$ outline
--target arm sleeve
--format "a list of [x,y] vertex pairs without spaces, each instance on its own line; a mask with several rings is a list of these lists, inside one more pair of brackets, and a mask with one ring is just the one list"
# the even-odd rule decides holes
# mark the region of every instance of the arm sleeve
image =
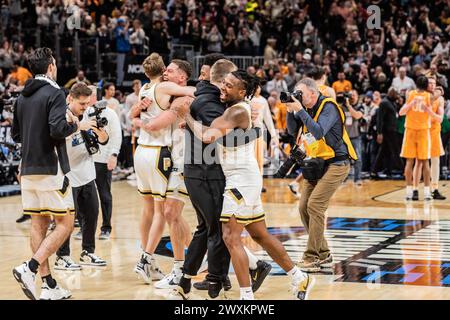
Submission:
[[63,92],[60,89],[55,96],[50,99],[49,103],[49,107],[48,122],[50,130],[50,136],[55,139],[64,139],[74,133],[77,129],[77,125],[73,123],[68,123],[66,119],[66,113],[67,107]]
[[115,111],[109,109],[108,124],[110,130],[108,131],[109,139],[105,152],[108,158],[113,154],[119,154],[121,146],[122,140],[122,133],[119,119]]
[[318,119],[318,122],[315,122],[307,112],[303,109],[296,113],[296,116],[300,117],[300,118],[305,125],[309,132],[311,132],[314,137],[318,140],[324,137],[339,119],[339,115],[336,107],[329,103],[326,103]]

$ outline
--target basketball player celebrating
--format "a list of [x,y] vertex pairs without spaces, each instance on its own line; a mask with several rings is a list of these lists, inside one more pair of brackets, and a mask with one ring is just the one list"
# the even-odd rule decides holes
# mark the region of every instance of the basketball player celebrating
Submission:
[[315,67],[309,74],[308,76],[314,79],[317,84],[319,90],[322,95],[326,97],[330,97],[334,99],[335,100],[336,99],[336,95],[335,91],[332,87],[325,85],[327,78],[325,71],[322,67]]
[[[295,297],[302,300],[307,298],[307,294],[312,285],[311,277],[299,270],[290,259],[281,243],[272,235],[267,232],[264,213],[261,200],[262,178],[259,171],[254,149],[254,142],[246,140],[242,145],[229,147],[225,144],[219,147],[219,156],[226,182],[221,219],[223,226],[223,239],[230,253],[233,265],[241,290],[241,299],[251,301],[254,297],[248,272],[249,262],[241,240],[241,234],[244,228],[248,231],[252,238],[267,251],[272,258],[289,274],[292,280],[292,289]],[[210,127],[204,126],[200,123],[195,121],[190,114],[186,114],[186,122],[196,136],[204,142],[210,143],[238,129],[248,130],[252,127],[251,114],[251,107],[244,99],[251,99],[257,89],[258,81],[241,69],[227,75],[222,85],[220,99],[229,106],[223,115],[213,121]],[[181,286],[177,288],[182,296],[186,294]]]
[[[431,160],[431,190],[433,199],[438,200],[446,200],[445,196],[441,195],[438,189],[439,185],[440,166],[439,162],[441,156],[445,154],[442,143],[441,136],[441,124],[443,120],[444,108],[444,104],[443,91],[442,87],[436,87],[436,79],[432,77],[428,77],[428,90],[432,96],[432,108],[427,110],[431,118],[430,139],[431,148],[430,152]],[[420,182],[423,168],[420,163],[416,162],[414,169],[414,187],[412,200],[418,200],[418,192],[417,188]]]
[[424,76],[420,76],[416,81],[417,90],[413,90],[409,92],[406,100],[406,104],[399,111],[399,116],[406,115],[405,130],[401,153],[401,157],[406,158],[405,174],[407,186],[406,189],[406,200],[412,200],[413,196],[413,168],[415,159],[417,159],[418,163],[423,166],[424,188],[424,200],[432,200],[430,188],[430,168],[429,164],[431,143],[430,138],[431,116],[430,118],[431,106],[431,94],[427,91],[428,87],[428,78]]
[[[13,139],[22,144],[21,178],[22,200],[24,213],[32,216],[31,223],[31,247],[33,254],[32,258],[13,269],[13,274],[27,297],[34,300],[37,298],[35,280],[38,270],[43,280],[41,290],[40,299],[53,300],[65,299],[71,296],[70,292],[59,287],[51,275],[49,266],[48,259],[63,243],[72,232],[74,225],[74,204],[68,179],[63,176],[71,170],[66,149],[65,138],[71,135],[79,129],[79,121],[75,116],[67,112],[66,100],[63,92],[56,83],[57,69],[56,63],[49,48],[39,48],[28,55],[28,62],[34,77],[26,83],[22,93],[18,98],[14,111],[13,130]],[[50,223],[50,216],[54,216],[56,227],[47,237],[47,230]]]
[[[162,280],[165,276],[159,269],[153,256],[162,235],[165,222],[164,213],[167,209],[166,216],[170,215],[177,226],[173,228],[173,222],[170,228],[178,230],[187,228],[178,226],[184,221],[180,218],[183,202],[169,202],[168,206],[164,205],[172,168],[171,153],[169,149],[172,145],[172,130],[169,113],[173,114],[176,121],[176,114],[169,109],[172,96],[192,96],[196,88],[188,87],[183,87],[173,82],[167,81],[163,83],[162,78],[165,68],[162,57],[153,52],[143,63],[145,72],[151,82],[143,86],[140,92],[140,103],[134,107],[130,115],[131,119],[140,116],[141,123],[138,123],[142,130],[138,141],[139,145],[135,154],[135,167],[139,192],[143,195],[144,203],[143,213],[140,226],[141,238],[141,245],[144,251],[134,271],[143,278],[145,282],[149,283],[153,280]],[[181,263],[176,261],[176,270],[184,259],[184,242],[182,236],[181,240],[173,238],[175,260],[180,259]],[[170,119],[161,126],[154,126],[153,120],[159,116]],[[175,64],[170,68],[170,72],[183,73],[180,67]],[[185,82],[189,78],[185,73]]]

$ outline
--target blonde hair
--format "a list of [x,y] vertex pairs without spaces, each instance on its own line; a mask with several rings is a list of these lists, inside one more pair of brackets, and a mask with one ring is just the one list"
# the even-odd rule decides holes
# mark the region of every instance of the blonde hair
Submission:
[[144,61],[142,65],[143,65],[144,71],[147,77],[152,78],[159,77],[157,76],[162,76],[166,67],[162,58],[158,53],[151,53]]
[[236,65],[232,62],[226,59],[219,59],[211,66],[210,73],[210,78],[211,82],[219,83],[223,81],[228,74],[238,69]]

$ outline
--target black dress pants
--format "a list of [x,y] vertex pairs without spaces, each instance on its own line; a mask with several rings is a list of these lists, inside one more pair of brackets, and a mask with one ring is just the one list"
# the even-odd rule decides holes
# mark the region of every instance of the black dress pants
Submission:
[[379,172],[385,169],[388,175],[392,174],[392,170],[402,170],[404,166],[402,161],[400,157],[400,153],[398,140],[396,132],[392,131],[383,133],[383,141],[379,149],[375,162],[373,169],[373,173]]
[[[94,253],[95,249],[95,236],[97,225],[99,206],[99,200],[97,194],[97,190],[94,180],[85,185],[80,187],[73,187],[72,191],[74,199],[74,203],[77,216],[79,220],[82,233],[82,249],[87,251],[90,253]],[[70,234],[68,238],[65,242],[57,251],[57,256],[66,256],[70,255]]]
[[111,191],[112,175],[112,171],[108,170],[106,163],[99,163],[95,162],[96,174],[96,183],[99,195],[102,212],[102,222],[101,231],[107,231],[111,232],[112,228],[111,226],[112,208],[112,195]]
[[206,279],[213,282],[223,282],[228,273],[230,262],[230,255],[222,238],[222,229],[220,220],[220,216],[222,209],[225,184],[225,180],[205,180],[185,177],[185,182],[188,193],[197,215],[198,225],[187,252],[183,270],[185,274],[195,276],[200,268],[204,256],[207,251],[208,267],[208,274]]

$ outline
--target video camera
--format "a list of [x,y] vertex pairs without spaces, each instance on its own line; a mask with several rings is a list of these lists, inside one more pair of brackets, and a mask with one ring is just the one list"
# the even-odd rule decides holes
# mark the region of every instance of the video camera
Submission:
[[[106,109],[108,102],[104,100],[101,100],[102,95],[101,92],[101,88],[102,82],[100,82],[97,91],[97,98],[98,102],[92,107],[94,111],[88,113],[88,117],[96,121],[96,127],[100,129],[106,126],[108,122],[107,118],[101,116],[102,111]],[[97,135],[92,130],[86,131],[80,131],[83,138],[86,147],[89,154],[92,155],[98,152],[100,148],[99,146],[98,139]]]
[[89,118],[93,118],[97,122],[96,127],[99,128],[105,127],[108,123],[108,121],[106,117],[102,117],[101,115],[102,111],[106,109],[108,102],[103,100],[104,101],[98,101],[93,107],[93,111],[87,115]]
[[344,105],[346,99],[351,99],[352,97],[352,93],[349,91],[345,92],[341,92],[336,94],[336,102],[340,105]]
[[279,169],[274,176],[274,178],[284,178],[292,168],[293,166],[297,164],[301,165],[306,157],[306,153],[297,145],[294,145],[288,158]]
[[293,97],[302,102],[302,91],[297,90],[291,93],[289,92],[284,92],[284,91],[280,93],[280,101],[283,103],[290,103],[295,101],[291,98]]

